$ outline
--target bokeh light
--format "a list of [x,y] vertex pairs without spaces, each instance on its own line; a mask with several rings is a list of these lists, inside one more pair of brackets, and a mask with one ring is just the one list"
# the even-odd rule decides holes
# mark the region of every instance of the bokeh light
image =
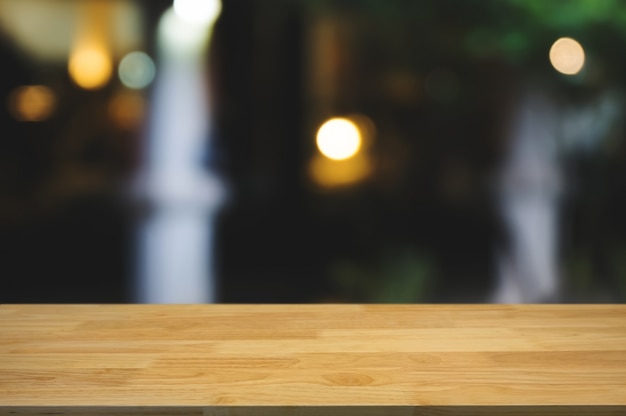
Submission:
[[218,0],[174,0],[174,12],[182,19],[190,22],[207,24],[210,23],[217,18],[221,11],[221,2]]
[[568,75],[574,75],[580,72],[585,62],[585,53],[583,48],[579,42],[571,38],[563,37],[554,42],[549,52],[550,61],[554,68],[559,72]]
[[205,50],[209,36],[209,25],[197,24],[190,23],[182,18],[170,6],[163,14],[158,24],[158,43],[161,54],[171,58],[176,57],[177,60],[184,59],[190,59],[189,57],[196,56]]
[[360,150],[362,139],[361,132],[356,124],[350,120],[345,118],[334,118],[325,122],[318,131],[317,136],[317,145],[320,152],[325,156],[334,160],[342,160],[347,159],[355,155]]
[[354,185],[368,177],[372,171],[372,165],[370,159],[360,154],[352,158],[341,160],[333,160],[317,154],[311,161],[308,168],[310,176],[314,183],[325,188],[337,188]]
[[38,85],[20,87],[13,91],[9,98],[9,108],[12,114],[17,120],[34,122],[43,121],[49,118],[53,111],[56,105],[56,98],[54,93],[49,87]]
[[109,103],[108,108],[109,116],[116,126],[122,129],[132,129],[138,127],[144,119],[146,104],[144,98],[137,92],[123,92],[115,95]]
[[130,89],[142,89],[149,85],[153,80],[155,76],[155,65],[152,59],[145,52],[136,51],[128,54],[121,60],[118,69],[118,73],[121,83]]
[[103,87],[110,79],[112,72],[112,63],[110,55],[105,47],[96,43],[80,45],[71,53],[68,67],[69,73],[76,84],[81,87],[88,90],[95,90]]

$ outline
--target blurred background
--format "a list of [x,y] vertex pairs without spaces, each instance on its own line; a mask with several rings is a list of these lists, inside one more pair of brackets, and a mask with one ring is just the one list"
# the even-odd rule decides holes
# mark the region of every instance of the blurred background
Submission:
[[624,129],[626,72],[626,0],[605,0],[19,0],[0,0],[0,303],[43,302],[254,303],[369,302],[620,303],[626,301],[626,133]]

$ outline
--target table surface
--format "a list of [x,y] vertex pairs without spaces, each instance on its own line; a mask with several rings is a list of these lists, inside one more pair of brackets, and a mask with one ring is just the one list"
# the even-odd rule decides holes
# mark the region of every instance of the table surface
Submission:
[[391,407],[502,406],[608,406],[619,414],[626,414],[626,305],[0,305],[0,410],[45,406],[66,409],[79,406],[202,408],[241,406],[385,406]]

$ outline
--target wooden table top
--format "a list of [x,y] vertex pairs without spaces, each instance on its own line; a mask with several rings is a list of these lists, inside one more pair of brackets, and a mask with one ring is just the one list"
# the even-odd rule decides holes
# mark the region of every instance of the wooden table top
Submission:
[[446,414],[451,409],[483,409],[483,413],[508,414],[513,408],[568,413],[573,409],[588,409],[591,414],[626,414],[626,305],[170,305],[0,305],[0,413],[41,414],[51,408],[64,415],[81,408],[127,411],[132,408],[169,414],[245,414],[246,407],[299,409],[320,407],[360,407],[359,414],[367,415],[366,407],[386,409],[385,414]]

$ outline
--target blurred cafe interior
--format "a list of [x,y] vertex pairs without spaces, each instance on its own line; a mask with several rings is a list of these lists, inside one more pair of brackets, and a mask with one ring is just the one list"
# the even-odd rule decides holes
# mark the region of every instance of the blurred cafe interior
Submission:
[[626,297],[626,0],[0,0],[0,303],[625,303]]

